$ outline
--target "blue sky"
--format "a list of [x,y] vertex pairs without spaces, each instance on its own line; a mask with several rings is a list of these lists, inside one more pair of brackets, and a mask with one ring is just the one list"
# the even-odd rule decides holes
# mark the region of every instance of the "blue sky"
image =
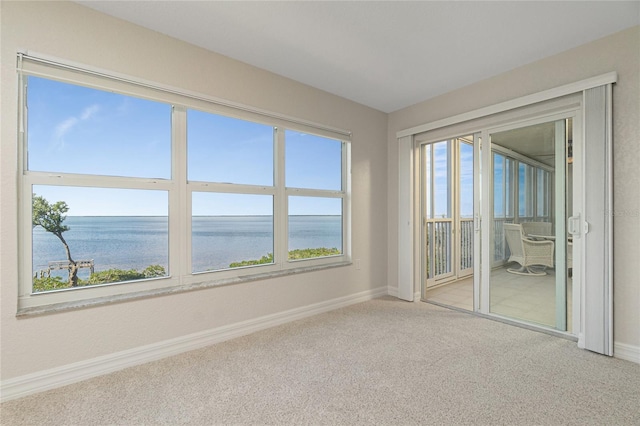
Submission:
[[[28,161],[30,170],[41,171],[169,179],[171,175],[171,105],[29,76],[28,85]],[[273,185],[273,127],[193,110],[189,110],[187,116],[188,152],[188,179],[195,180],[269,186]],[[68,214],[74,216],[127,215],[167,215],[168,196],[166,191],[153,191],[37,186],[33,191],[51,201],[66,201],[70,208]],[[312,135],[286,130],[286,186],[304,188],[341,190],[341,142]],[[193,214],[216,215],[271,214],[273,207],[272,197],[226,194],[194,194]],[[341,200],[304,197],[298,197],[290,201],[290,214],[341,214]]]
[[[436,218],[451,217],[452,213],[448,211],[449,206],[447,202],[452,186],[449,178],[448,169],[448,142],[444,141],[433,144],[434,166],[434,171],[433,176],[435,189],[434,198],[434,214]],[[460,209],[461,217],[473,217],[473,148],[471,144],[460,143]],[[427,161],[429,161],[430,152],[427,152]],[[427,150],[432,147],[428,145]],[[430,204],[429,199],[426,204]]]

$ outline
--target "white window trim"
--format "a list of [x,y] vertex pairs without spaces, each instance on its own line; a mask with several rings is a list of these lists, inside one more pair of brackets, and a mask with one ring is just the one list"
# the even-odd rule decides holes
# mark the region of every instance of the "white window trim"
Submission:
[[[19,119],[18,155],[20,179],[19,221],[20,261],[18,316],[42,314],[133,299],[272,278],[351,264],[351,132],[261,110],[107,71],[89,67],[41,55],[21,52],[18,56],[19,90]],[[32,293],[32,231],[31,218],[32,186],[45,185],[152,190],[167,190],[169,209],[169,254],[168,277]],[[28,171],[26,156],[25,76],[30,75],[152,100],[172,105],[172,128],[171,133],[172,177],[168,179],[155,179]],[[191,273],[191,195],[193,191],[270,195],[274,197],[274,264],[195,273]],[[274,159],[274,186],[228,184],[205,182],[187,182],[186,109],[193,109],[269,125],[275,128]],[[338,255],[292,261],[288,261],[287,200],[290,195],[342,199],[342,253]],[[337,140],[342,143],[342,191],[333,191],[285,187],[284,138],[285,129],[297,131]]]

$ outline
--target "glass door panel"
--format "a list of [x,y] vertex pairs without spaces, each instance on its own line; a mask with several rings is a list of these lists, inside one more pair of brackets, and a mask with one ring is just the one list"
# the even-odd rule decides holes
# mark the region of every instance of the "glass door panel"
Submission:
[[458,146],[459,151],[458,160],[458,170],[459,192],[458,202],[457,206],[458,210],[459,226],[459,240],[458,244],[459,248],[459,277],[467,276],[473,274],[474,230],[473,214],[474,212],[473,205],[474,201],[473,194],[474,181],[473,152],[473,144],[461,139]]
[[490,133],[490,146],[492,158],[489,178],[492,185],[489,204],[492,208],[490,220],[492,242],[489,246],[490,254],[486,267],[491,268],[489,276],[489,313],[565,331],[569,328],[567,322],[568,301],[571,290],[568,269],[572,261],[567,261],[567,247],[571,248],[571,242],[566,233],[567,201],[572,189],[567,184],[567,141],[571,139],[569,119],[550,122]]
[[422,145],[421,150],[421,198],[422,218],[423,298],[430,301],[469,310],[473,310],[474,229],[474,160],[473,135]]
[[452,154],[451,141],[444,141],[423,146],[424,170],[424,235],[427,287],[435,285],[437,281],[452,276],[454,272],[453,267],[453,226],[452,203],[452,164],[451,160]]

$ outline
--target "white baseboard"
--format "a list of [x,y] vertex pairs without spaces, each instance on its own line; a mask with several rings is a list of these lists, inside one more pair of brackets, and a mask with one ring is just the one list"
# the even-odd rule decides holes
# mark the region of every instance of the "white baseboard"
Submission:
[[[398,289],[397,287],[393,287],[389,285],[388,288],[387,292],[389,296],[398,297]],[[414,302],[420,301],[421,299],[421,292],[419,291],[414,293]]]
[[614,342],[614,357],[617,358],[633,362],[640,364],[640,347],[616,342]]
[[396,287],[388,286],[387,289],[387,294],[391,296],[396,297],[398,296],[398,288]]
[[218,343],[286,323],[380,297],[388,294],[388,286],[374,289],[306,306],[237,323],[119,352],[10,379],[0,382],[0,402],[7,401],[74,383],[127,368]]

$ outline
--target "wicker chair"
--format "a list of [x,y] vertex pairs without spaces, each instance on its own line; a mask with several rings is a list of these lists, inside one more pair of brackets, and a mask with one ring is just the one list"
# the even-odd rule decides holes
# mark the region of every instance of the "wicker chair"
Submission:
[[[508,261],[518,262],[521,266],[518,270],[510,268],[506,270],[511,273],[523,275],[533,275],[537,276],[546,275],[546,267],[554,267],[554,242],[549,240],[539,241],[534,241],[526,238],[523,232],[521,224],[504,224],[504,232],[511,254]],[[541,269],[535,268],[531,267],[541,267]]]

